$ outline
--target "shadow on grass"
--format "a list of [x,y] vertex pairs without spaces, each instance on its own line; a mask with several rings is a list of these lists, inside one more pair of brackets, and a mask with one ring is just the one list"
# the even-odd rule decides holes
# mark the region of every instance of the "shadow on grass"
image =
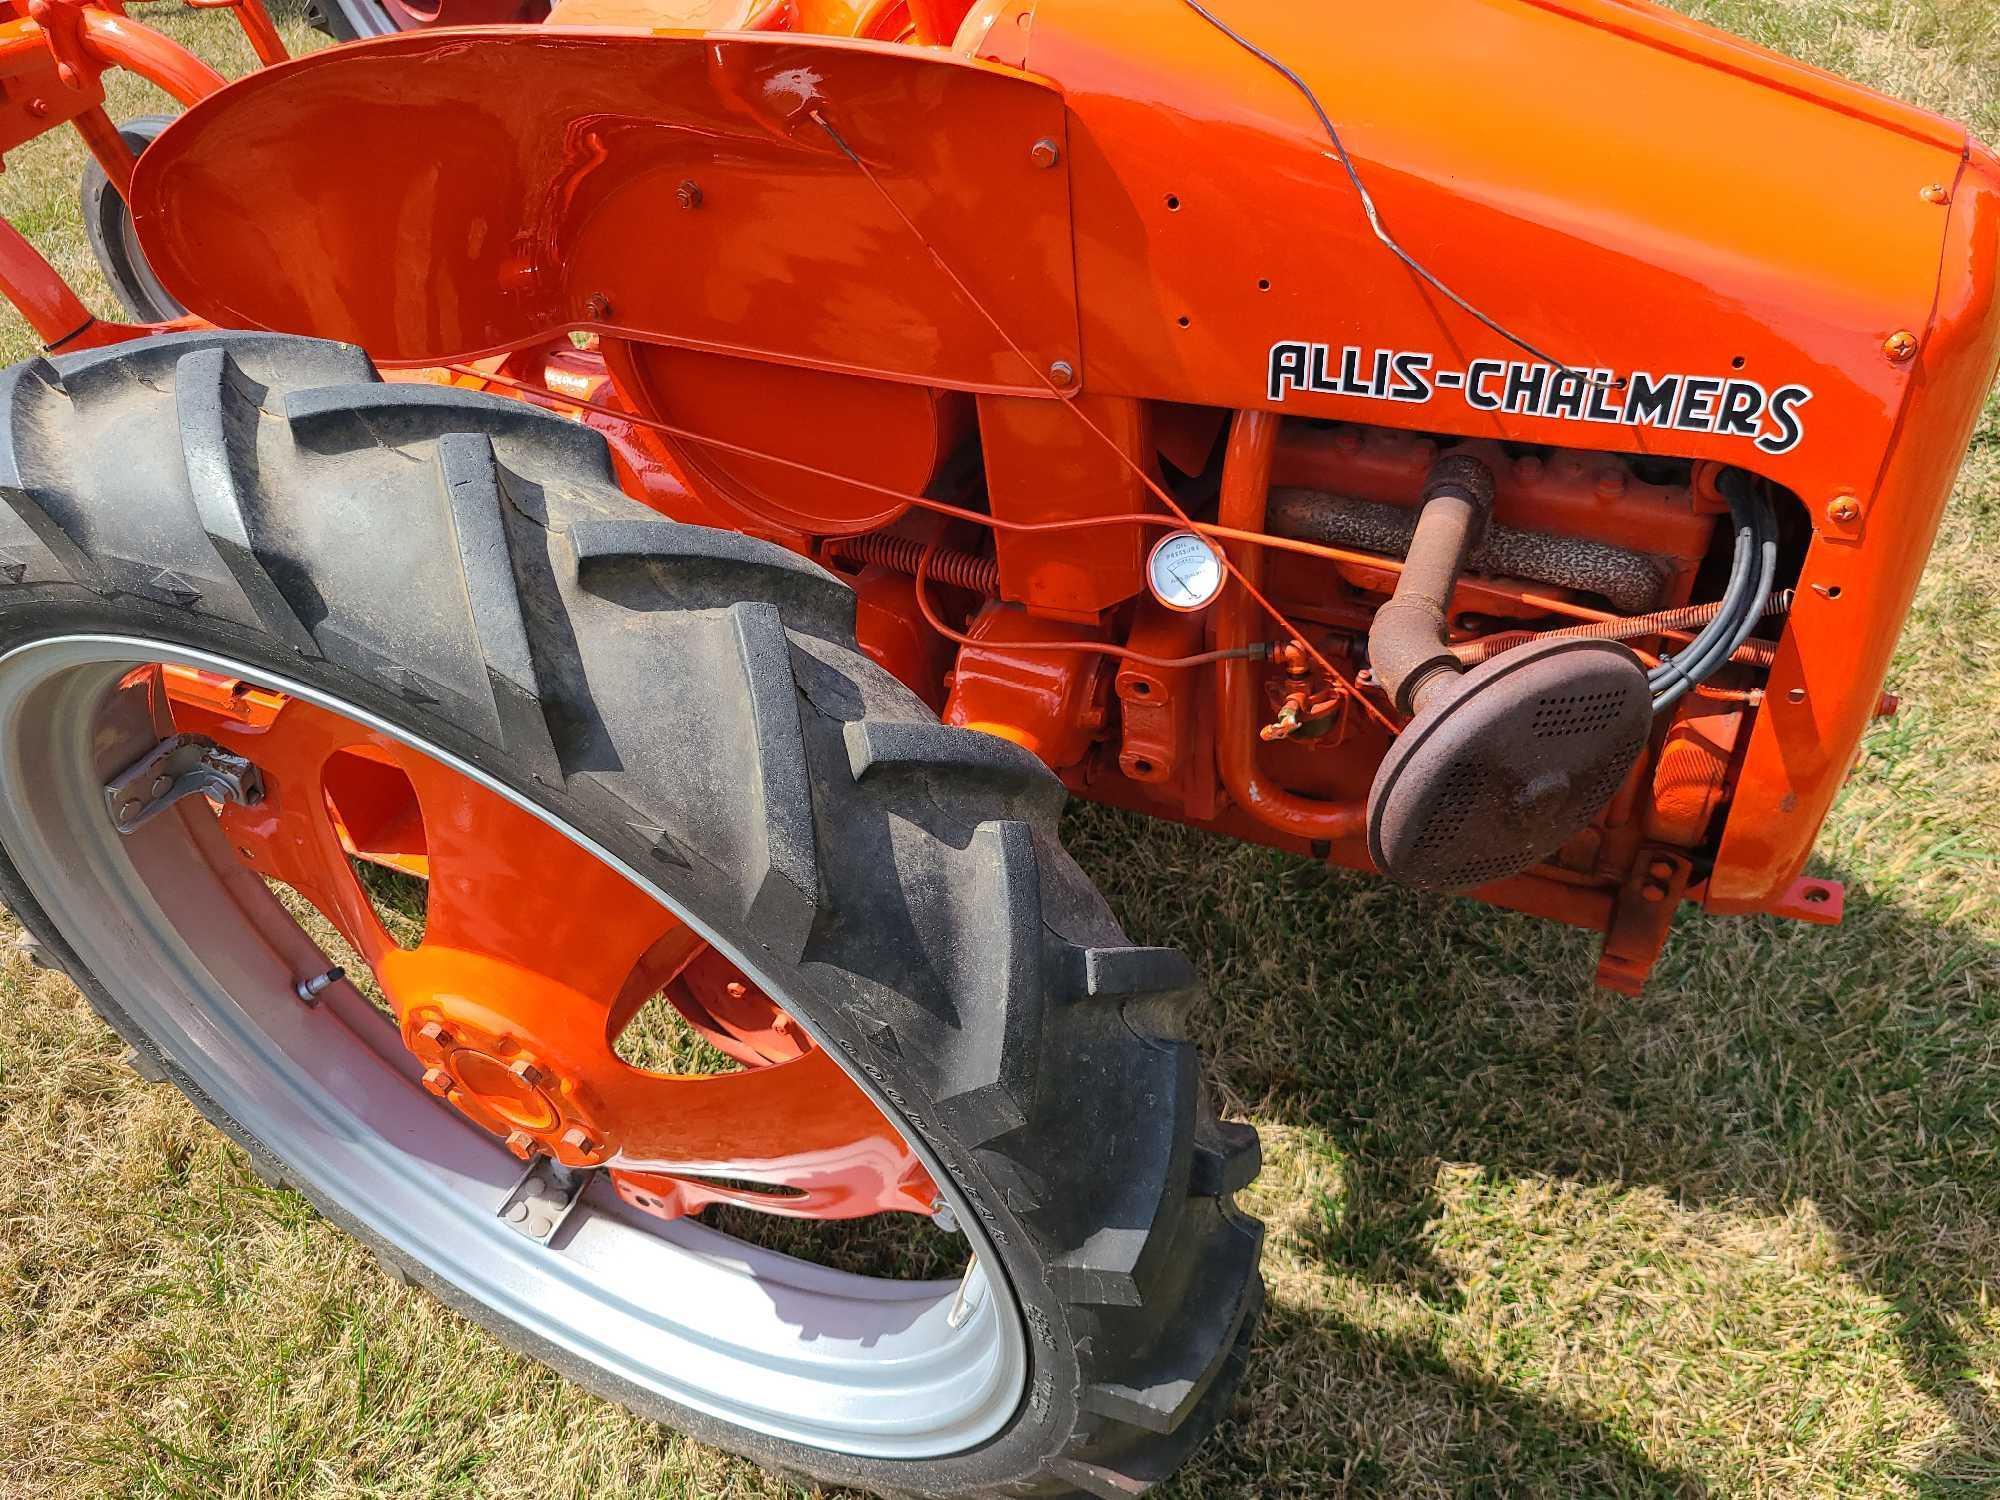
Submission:
[[[1976,1323],[2000,1258],[2000,948],[1958,919],[1929,919],[1855,888],[1841,929],[1684,916],[1649,993],[1636,1001],[1591,989],[1596,938],[1090,807],[1072,812],[1069,841],[1138,941],[1181,946],[1206,970],[1213,1002],[1194,1025],[1231,1109],[1329,1141],[1341,1187],[1322,1222],[1296,1234],[1329,1272],[1412,1298],[1448,1317],[1461,1299],[1456,1272],[1433,1255],[1439,1164],[1468,1164],[1492,1178],[1656,1187],[1680,1205],[1785,1214],[1809,1201],[1839,1247],[1840,1269],[1890,1307],[1908,1380],[1952,1414],[1957,1442],[1908,1481],[1937,1500],[2000,1492],[2000,1418],[1960,1330]],[[1321,1480],[1367,1493],[1368,1426],[1335,1410],[1363,1371],[1446,1419],[1461,1407],[1494,1424],[1455,1446],[1392,1438],[1437,1493],[1694,1494],[1699,1480],[1649,1468],[1619,1436],[1359,1327],[1305,1325],[1280,1306],[1252,1377],[1252,1412],[1277,1399],[1321,1405],[1318,1437],[1295,1433],[1292,1450]],[[1243,1404],[1203,1470],[1225,1485],[1260,1452],[1259,1421]]]

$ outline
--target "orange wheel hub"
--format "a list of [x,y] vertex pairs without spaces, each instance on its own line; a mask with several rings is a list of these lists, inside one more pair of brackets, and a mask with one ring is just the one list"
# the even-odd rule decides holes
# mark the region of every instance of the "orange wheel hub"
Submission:
[[[306,703],[174,668],[166,674],[179,728],[208,735],[259,765],[267,793],[256,807],[223,807],[222,826],[248,868],[305,896],[367,961],[431,1092],[526,1158],[543,1154],[573,1168],[607,1167],[626,1201],[668,1218],[723,1201],[791,1217],[850,1218],[885,1211],[932,1213],[938,1194],[927,1172],[877,1106],[769,995],[649,892],[510,799],[389,737]],[[619,1036],[654,996],[664,996],[692,1029],[742,1067],[732,1072],[666,1073],[633,1066],[614,1050]],[[393,938],[356,878],[355,857],[428,878],[423,940],[406,948]]]

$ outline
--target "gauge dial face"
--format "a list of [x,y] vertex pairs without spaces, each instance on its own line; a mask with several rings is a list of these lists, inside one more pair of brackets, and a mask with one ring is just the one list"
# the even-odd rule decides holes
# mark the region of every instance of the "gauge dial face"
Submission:
[[1186,613],[1203,609],[1215,599],[1224,581],[1223,562],[1215,549],[1205,538],[1191,531],[1178,531],[1161,538],[1149,556],[1147,571],[1151,592],[1165,607]]

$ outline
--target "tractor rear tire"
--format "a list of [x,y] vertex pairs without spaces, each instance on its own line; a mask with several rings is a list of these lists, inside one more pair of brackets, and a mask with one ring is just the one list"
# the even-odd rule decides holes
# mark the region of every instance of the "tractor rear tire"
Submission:
[[774,1468],[880,1492],[949,1496],[1137,1495],[1178,1466],[1227,1409],[1261,1303],[1260,1230],[1231,1200],[1258,1170],[1255,1133],[1215,1121],[1182,1022],[1200,991],[1180,955],[1132,946],[1056,835],[1062,788],[1037,761],[1003,741],[948,727],[856,647],[852,592],[816,566],[770,544],[666,520],[620,493],[599,436],[525,404],[427,385],[385,384],[357,348],[275,335],[191,332],[16,366],[0,379],[0,672],[51,645],[106,637],[241,663],[331,697],[444,751],[606,852],[666,903],[692,911],[784,985],[784,1005],[877,1103],[951,1194],[1023,1330],[1027,1367],[1011,1417],[968,1449],[905,1460],[775,1437],[662,1396],[514,1321],[355,1212],[312,1159],[286,1159],[226,1110],[199,1065],[137,1024],[145,1004],[84,964],[83,914],[43,904],[52,889],[21,853],[33,786],[0,786],[0,897],[138,1055],[181,1087],[212,1122],[394,1266],[509,1344],[627,1407]]

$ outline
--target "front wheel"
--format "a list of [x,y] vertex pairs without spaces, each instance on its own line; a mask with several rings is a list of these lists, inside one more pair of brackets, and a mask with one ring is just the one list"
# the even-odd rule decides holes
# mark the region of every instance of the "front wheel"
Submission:
[[1255,1168],[1255,1136],[1213,1121],[1179,1023],[1196,990],[1178,956],[1130,946],[1054,835],[1061,790],[1035,761],[1003,742],[948,728],[856,649],[849,592],[782,549],[661,519],[617,493],[598,437],[526,406],[429,386],[383,385],[358,350],[266,335],[186,334],[14,368],[0,382],[0,895],[131,1045],[272,1173],[494,1334],[630,1407],[772,1465],[863,1488],[940,1495],[1135,1494],[1174,1468],[1213,1423],[1232,1388],[1260,1298],[1257,1228],[1230,1201]]

